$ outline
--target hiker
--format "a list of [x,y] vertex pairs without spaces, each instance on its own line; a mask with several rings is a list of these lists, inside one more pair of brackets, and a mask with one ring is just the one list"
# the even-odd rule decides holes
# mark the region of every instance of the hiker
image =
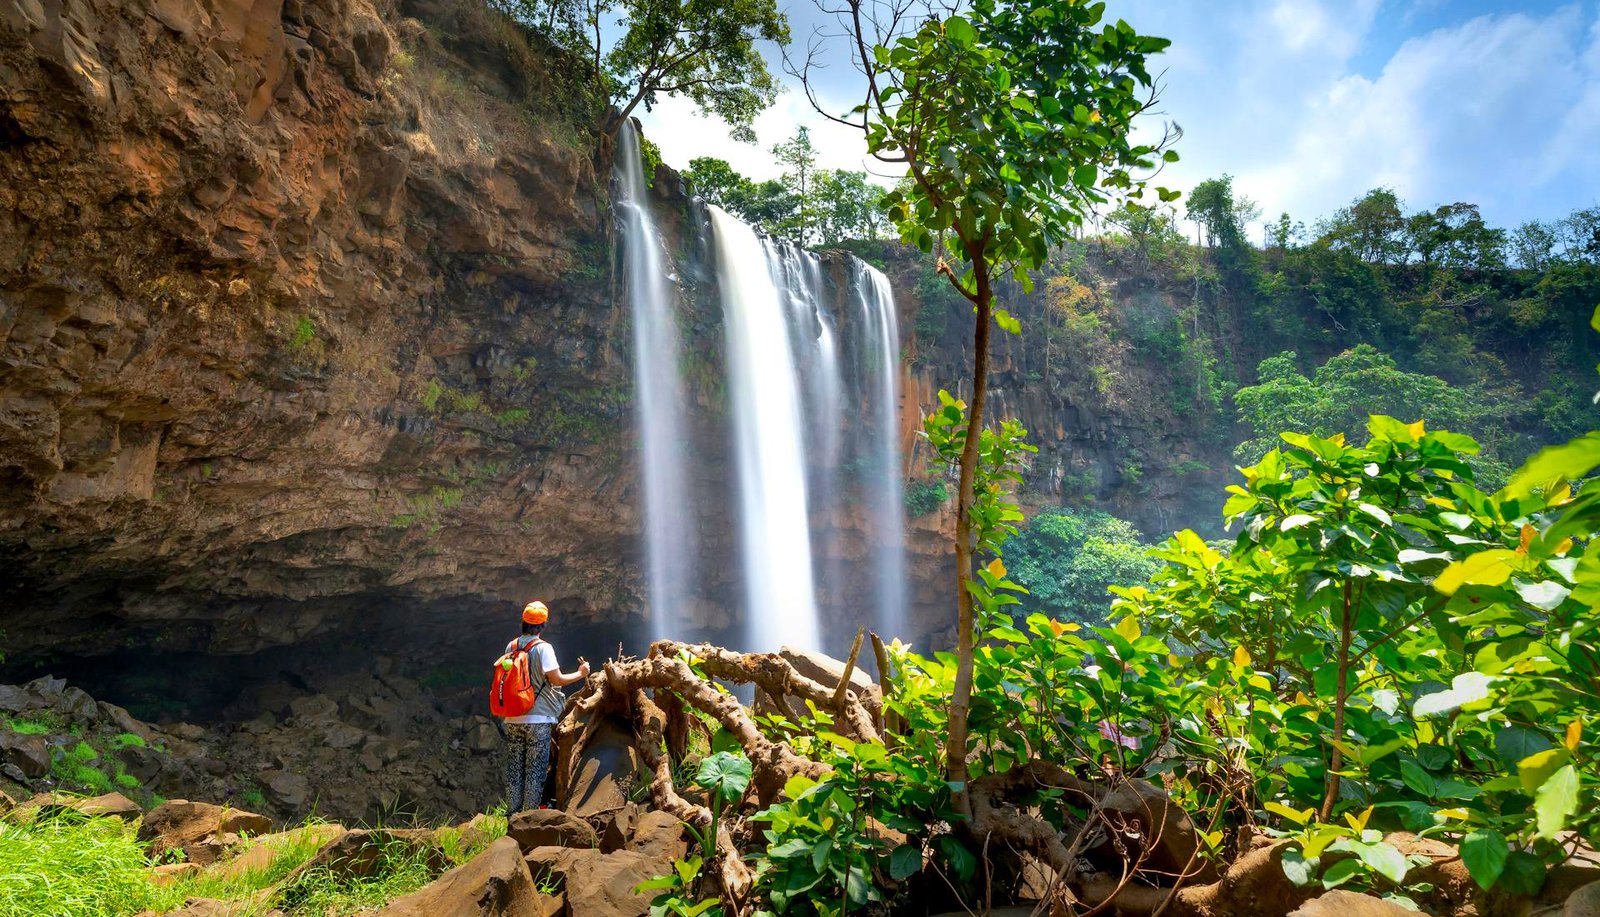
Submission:
[[497,662],[491,693],[491,712],[503,718],[508,748],[505,773],[508,792],[507,815],[541,807],[551,754],[552,729],[563,711],[565,697],[560,688],[588,677],[591,668],[580,655],[578,670],[569,674],[561,671],[553,647],[540,636],[549,617],[546,604],[533,600],[522,610],[522,634],[507,645],[505,653]]

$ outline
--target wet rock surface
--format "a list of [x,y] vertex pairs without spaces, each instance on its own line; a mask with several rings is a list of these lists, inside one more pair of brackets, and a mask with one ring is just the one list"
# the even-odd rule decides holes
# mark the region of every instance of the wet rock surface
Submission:
[[[42,679],[24,686],[4,686],[21,699],[0,725],[0,749],[27,748],[40,759],[26,771],[12,766],[0,773],[0,789],[21,800],[57,790],[94,792],[93,780],[116,786],[134,802],[153,807],[145,816],[141,835],[159,851],[181,848],[192,862],[212,863],[234,849],[241,837],[265,833],[274,824],[313,815],[356,823],[441,822],[488,810],[502,797],[499,748],[475,749],[469,738],[482,723],[479,717],[447,713],[437,698],[412,681],[391,675],[335,684],[365,691],[354,698],[302,693],[243,725],[205,728],[185,723],[147,725],[114,705],[63,701],[75,691],[57,679]],[[192,803],[188,799],[218,799],[224,804]]]

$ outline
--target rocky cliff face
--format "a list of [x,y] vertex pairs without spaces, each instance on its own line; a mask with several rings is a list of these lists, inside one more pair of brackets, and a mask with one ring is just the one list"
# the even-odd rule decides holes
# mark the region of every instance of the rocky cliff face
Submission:
[[442,651],[536,588],[578,621],[612,611],[632,580],[634,482],[624,463],[627,360],[609,290],[606,196],[589,151],[546,105],[537,50],[476,4],[416,0],[373,6],[362,0],[3,0],[0,9],[0,550],[3,642],[13,662],[138,645],[171,652],[242,653],[382,627],[381,640],[427,624],[426,644]]

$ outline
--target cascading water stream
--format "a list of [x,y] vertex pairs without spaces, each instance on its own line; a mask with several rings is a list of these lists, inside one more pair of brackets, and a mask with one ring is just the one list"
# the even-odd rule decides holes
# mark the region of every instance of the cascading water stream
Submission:
[[858,262],[857,297],[863,312],[863,325],[875,358],[871,367],[873,380],[869,397],[874,424],[871,481],[867,489],[869,511],[872,517],[877,597],[876,629],[881,635],[901,635],[905,633],[905,579],[903,473],[899,449],[899,336],[891,286],[885,274],[862,262]]
[[666,267],[664,250],[649,208],[638,141],[631,122],[625,121],[619,134],[620,199],[617,207],[624,220],[626,278],[634,332],[634,377],[643,480],[645,549],[650,611],[650,639],[685,636],[685,617],[696,552],[685,520],[692,519],[687,506],[685,401],[678,366],[679,334],[674,312],[673,282]]
[[813,649],[820,646],[808,513],[801,397],[781,286],[781,263],[773,249],[749,227],[714,206],[711,210],[716,246],[718,284],[723,308],[741,511],[741,527],[746,598],[745,627],[749,647],[770,650],[786,644]]

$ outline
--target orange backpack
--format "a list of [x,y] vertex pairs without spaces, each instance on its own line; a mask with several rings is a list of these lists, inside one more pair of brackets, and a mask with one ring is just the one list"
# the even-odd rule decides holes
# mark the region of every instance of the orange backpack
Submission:
[[493,715],[499,717],[516,717],[526,715],[532,711],[539,693],[543,687],[541,674],[541,684],[536,686],[532,681],[529,665],[529,651],[541,641],[537,639],[523,647],[519,642],[513,648],[496,661],[490,693],[490,708]]

